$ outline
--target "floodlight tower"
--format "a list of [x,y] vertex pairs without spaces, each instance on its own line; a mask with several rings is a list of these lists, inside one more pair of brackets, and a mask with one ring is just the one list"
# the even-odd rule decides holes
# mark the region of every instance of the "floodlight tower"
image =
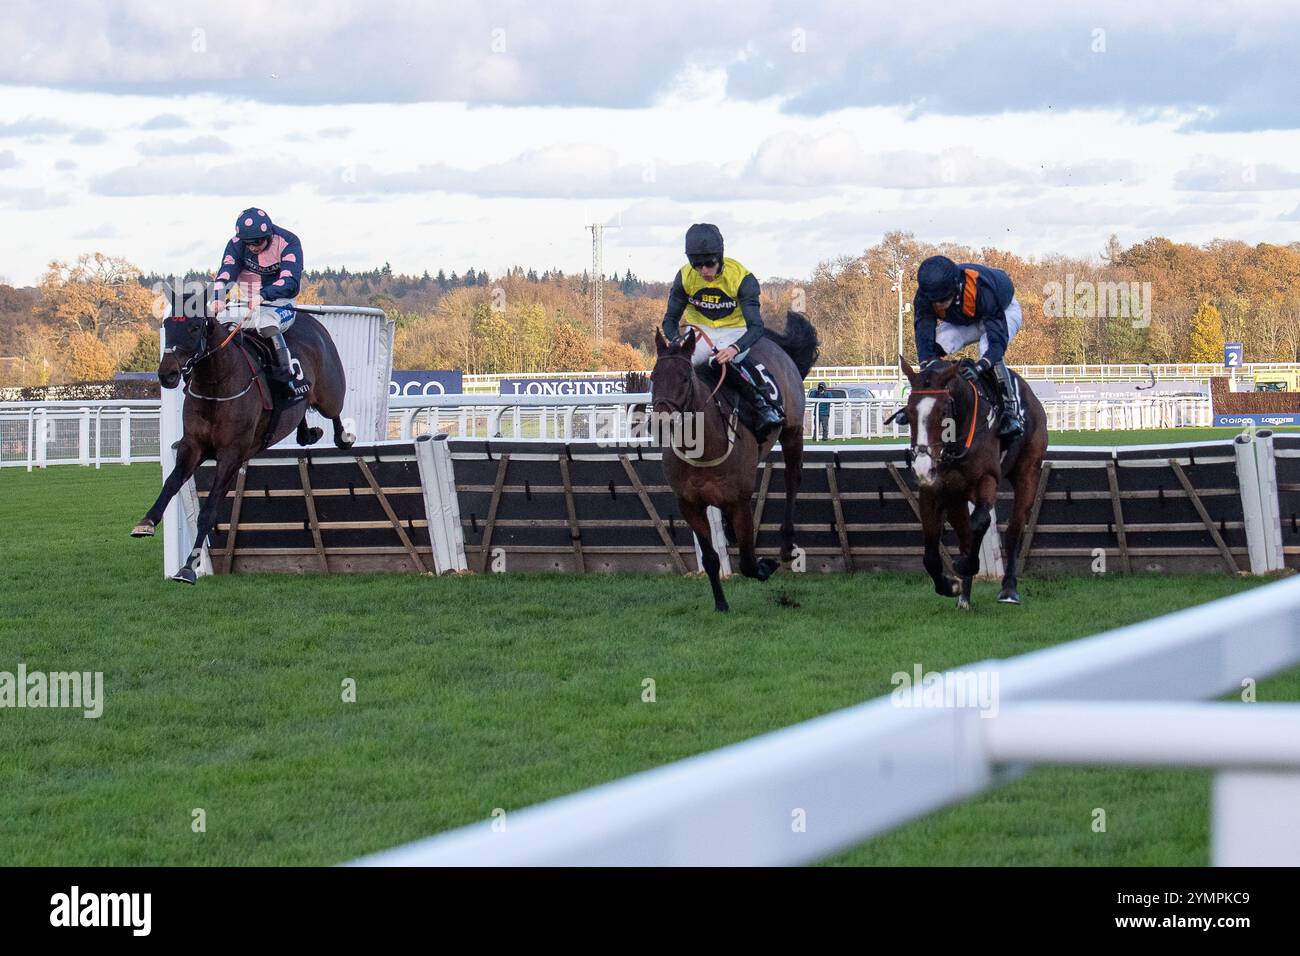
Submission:
[[592,264],[591,289],[593,324],[595,341],[598,347],[603,341],[603,239],[604,224],[594,223],[587,227],[592,233]]

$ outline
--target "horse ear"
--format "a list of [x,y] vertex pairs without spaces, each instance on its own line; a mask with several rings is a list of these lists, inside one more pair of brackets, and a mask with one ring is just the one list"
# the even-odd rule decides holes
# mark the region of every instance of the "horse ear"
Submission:
[[916,386],[917,373],[902,355],[899,356],[899,364],[900,368],[912,387],[915,388]]
[[688,326],[686,331],[682,337],[682,344],[681,349],[683,353],[689,353],[693,352],[696,344],[697,336],[697,330],[692,326]]
[[657,326],[655,329],[655,340],[656,354],[661,355],[668,350],[668,342],[661,329]]

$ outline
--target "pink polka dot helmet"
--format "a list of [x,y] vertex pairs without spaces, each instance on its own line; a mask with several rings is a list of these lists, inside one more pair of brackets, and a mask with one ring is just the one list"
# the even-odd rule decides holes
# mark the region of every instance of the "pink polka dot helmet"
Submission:
[[273,234],[273,225],[269,217],[264,210],[254,207],[250,207],[239,214],[236,223],[236,237],[240,240],[246,242],[264,238],[270,238]]

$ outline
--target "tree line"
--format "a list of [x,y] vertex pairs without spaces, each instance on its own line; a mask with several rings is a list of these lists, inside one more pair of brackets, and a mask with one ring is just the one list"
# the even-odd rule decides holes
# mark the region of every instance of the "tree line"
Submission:
[[[1247,361],[1300,361],[1300,246],[1216,240],[1198,246],[1156,237],[1125,247],[1112,236],[1095,257],[1048,256],[1025,258],[1007,250],[924,243],[908,232],[891,232],[861,253],[820,262],[807,279],[763,279],[764,322],[780,329],[786,309],[806,311],[822,337],[819,365],[890,365],[897,359],[898,275],[901,269],[904,304],[911,305],[919,261],[936,252],[1005,269],[1015,284],[1026,322],[1007,355],[1012,364],[1221,361],[1224,341],[1242,341]],[[646,369],[653,359],[653,331],[662,318],[669,282],[642,280],[630,272],[605,278],[604,336],[595,342],[591,314],[591,276],[515,266],[495,277],[482,269],[424,271],[418,276],[396,273],[387,265],[366,271],[330,268],[308,271],[299,300],[379,306],[396,321],[395,368],[458,368],[467,373]],[[90,252],[71,262],[52,262],[36,288],[0,287],[0,386],[107,380],[116,371],[152,371],[158,363],[157,319],[153,315],[153,284],[171,277],[145,273],[123,258]],[[904,316],[904,355],[914,361],[910,313]],[[209,278],[195,271],[186,278]]]

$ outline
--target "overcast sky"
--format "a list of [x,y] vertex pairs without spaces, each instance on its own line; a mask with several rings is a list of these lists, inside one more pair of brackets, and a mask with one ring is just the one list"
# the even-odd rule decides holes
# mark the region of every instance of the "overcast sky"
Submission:
[[893,228],[928,240],[997,245],[1027,256],[1056,252],[1096,255],[1113,231],[1127,244],[1157,234],[1195,243],[1218,237],[1277,242],[1300,241],[1300,5],[1293,3],[980,2],[964,16],[945,3],[534,3],[313,2],[300,8],[231,0],[222,4],[0,0],[7,35],[0,71],[0,278],[33,284],[49,260],[97,250],[125,255],[147,270],[213,269],[240,209],[256,204],[303,239],[307,267],[391,265],[401,271],[529,266],[579,271],[591,261],[587,222],[605,222],[605,268],[664,280],[680,265],[683,232],[694,221],[718,222],[732,254],[761,276],[805,277],[820,259],[859,252]]

